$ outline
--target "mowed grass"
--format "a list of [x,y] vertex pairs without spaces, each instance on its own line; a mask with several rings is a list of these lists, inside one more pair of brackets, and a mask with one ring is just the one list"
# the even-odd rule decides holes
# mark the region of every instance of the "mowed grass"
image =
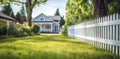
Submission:
[[116,59],[115,55],[104,51],[104,50],[96,48],[96,47],[89,45],[85,43],[83,43],[75,39],[60,35],[55,34],[53,35],[43,35],[31,36],[18,38],[14,38],[8,39],[0,40],[0,59]]

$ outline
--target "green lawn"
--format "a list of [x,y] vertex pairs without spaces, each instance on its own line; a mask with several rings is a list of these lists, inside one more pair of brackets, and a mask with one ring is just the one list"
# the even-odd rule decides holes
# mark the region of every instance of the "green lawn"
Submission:
[[26,37],[14,38],[12,38],[8,40],[9,39],[0,40],[0,59],[116,59],[114,55],[110,53],[106,52],[103,50],[97,48],[93,46],[87,44],[65,36],[55,34],[49,35],[48,34],[46,35],[30,36]]

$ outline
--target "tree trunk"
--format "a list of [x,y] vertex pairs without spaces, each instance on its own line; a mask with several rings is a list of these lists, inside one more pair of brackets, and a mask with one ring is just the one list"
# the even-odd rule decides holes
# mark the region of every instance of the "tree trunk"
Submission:
[[27,16],[28,26],[31,27],[32,25],[32,20],[31,22],[32,18],[32,3],[31,5],[32,1],[30,0],[26,0],[26,6]]
[[96,17],[101,17],[107,15],[108,8],[107,4],[108,6],[108,4],[107,0],[93,0],[94,6],[94,14],[93,12],[95,18]]

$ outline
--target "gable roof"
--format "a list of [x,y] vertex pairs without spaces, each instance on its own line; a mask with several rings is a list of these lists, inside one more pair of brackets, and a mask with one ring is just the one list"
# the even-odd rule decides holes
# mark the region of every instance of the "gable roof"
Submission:
[[46,15],[42,13],[40,14],[34,18],[33,19],[33,20],[37,18],[41,15],[47,16]]
[[59,16],[48,16],[48,18],[55,20],[60,20],[62,18]]
[[46,15],[42,13],[40,14],[33,19],[33,20],[40,16],[41,15],[43,15],[52,20],[60,20],[62,18],[59,16],[46,16]]

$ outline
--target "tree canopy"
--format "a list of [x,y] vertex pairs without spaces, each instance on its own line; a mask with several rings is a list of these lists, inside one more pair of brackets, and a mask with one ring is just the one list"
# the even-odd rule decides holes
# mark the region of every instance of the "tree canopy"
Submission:
[[67,25],[72,25],[86,21],[93,19],[95,17],[100,17],[105,16],[109,14],[112,14],[119,11],[118,8],[120,5],[120,0],[68,0],[66,4],[66,15]]
[[15,16],[12,8],[11,7],[10,3],[9,5],[3,7],[1,12],[5,14],[14,18],[15,18]]
[[[99,17],[105,16],[109,14],[112,14],[118,12],[120,13],[120,0],[67,0],[66,7],[66,17],[65,30],[64,31],[68,30],[67,29],[67,25],[68,26],[80,23],[91,20],[94,18]],[[64,33],[66,34],[65,31]]]
[[22,16],[20,12],[17,12],[16,16],[16,20],[21,24],[23,24]]

